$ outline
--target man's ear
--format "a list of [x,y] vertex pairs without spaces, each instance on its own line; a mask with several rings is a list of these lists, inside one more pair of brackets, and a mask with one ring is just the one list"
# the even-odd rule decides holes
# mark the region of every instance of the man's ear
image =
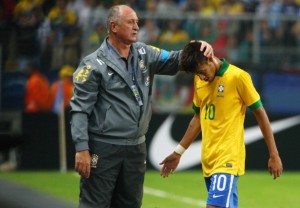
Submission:
[[112,32],[116,32],[116,28],[117,24],[115,22],[111,21],[110,24],[110,29]]

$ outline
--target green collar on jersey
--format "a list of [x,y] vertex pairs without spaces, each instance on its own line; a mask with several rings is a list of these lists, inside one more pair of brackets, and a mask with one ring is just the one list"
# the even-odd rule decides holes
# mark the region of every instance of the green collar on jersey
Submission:
[[216,72],[216,76],[223,76],[223,75],[228,68],[229,67],[229,63],[223,58],[221,58],[219,59],[223,62],[220,69]]

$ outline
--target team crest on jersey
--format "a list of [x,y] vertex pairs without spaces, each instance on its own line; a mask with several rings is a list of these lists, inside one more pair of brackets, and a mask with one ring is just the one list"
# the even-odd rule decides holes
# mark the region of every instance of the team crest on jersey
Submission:
[[91,166],[92,168],[96,168],[98,163],[98,159],[99,159],[98,155],[94,154],[92,154],[91,157]]
[[218,93],[223,93],[224,91],[224,85],[222,84],[221,83],[218,87]]
[[75,76],[76,81],[80,81],[79,82],[81,81],[82,83],[86,82],[87,78],[88,75],[91,69],[91,67],[92,66],[88,65],[86,66],[77,73],[76,78]]
[[142,73],[144,73],[148,70],[147,69],[143,60],[140,60],[139,63],[139,67]]
[[225,88],[224,84],[219,84],[218,86],[218,90],[217,97],[224,97],[224,92]]

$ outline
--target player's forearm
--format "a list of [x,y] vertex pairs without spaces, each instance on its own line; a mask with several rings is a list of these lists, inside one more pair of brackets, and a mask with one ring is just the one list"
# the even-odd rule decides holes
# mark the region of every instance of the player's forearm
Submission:
[[190,122],[186,131],[181,141],[180,140],[180,145],[181,145],[186,149],[190,146],[193,141],[197,138],[201,131],[200,120],[199,115],[196,115],[196,113]]
[[271,128],[267,127],[267,129],[264,124],[261,128],[262,133],[264,137],[265,142],[268,148],[269,153],[270,157],[273,157],[278,156],[279,153],[278,152],[275,141]]
[[253,112],[255,116],[262,133],[264,137],[264,139],[268,148],[270,157],[278,156],[278,152],[275,141],[271,126],[267,115],[263,107],[260,108],[254,111]]

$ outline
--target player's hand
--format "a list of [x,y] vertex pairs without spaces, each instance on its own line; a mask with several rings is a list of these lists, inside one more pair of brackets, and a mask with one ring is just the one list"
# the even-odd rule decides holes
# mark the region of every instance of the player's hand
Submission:
[[190,42],[200,42],[202,43],[200,49],[200,51],[204,51],[204,56],[206,56],[208,58],[213,58],[214,56],[213,48],[212,47],[208,42],[200,40],[193,40]]
[[270,175],[274,176],[273,177],[273,179],[275,179],[281,175],[283,170],[283,168],[281,160],[279,156],[274,156],[276,157],[270,157],[268,163],[268,167]]
[[75,171],[79,173],[82,177],[89,178],[90,174],[91,166],[91,158],[90,154],[88,150],[84,150],[82,151],[76,152],[75,159]]
[[160,172],[160,175],[165,178],[166,176],[167,178],[170,173],[174,173],[180,161],[181,155],[177,153],[174,152],[171,154],[163,160],[160,164],[160,165],[164,165],[163,166]]

